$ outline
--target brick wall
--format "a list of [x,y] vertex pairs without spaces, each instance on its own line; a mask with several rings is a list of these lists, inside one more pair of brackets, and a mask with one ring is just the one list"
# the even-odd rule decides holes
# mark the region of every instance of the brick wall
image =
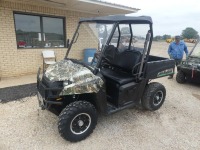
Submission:
[[[5,77],[18,76],[28,74],[36,73],[39,66],[42,66],[42,60],[41,53],[43,49],[17,49],[15,30],[14,24],[13,11],[29,12],[34,13],[41,14],[45,14],[59,16],[66,16],[66,30],[67,38],[71,39],[77,25],[79,18],[84,17],[90,17],[95,15],[79,12],[73,11],[69,11],[61,9],[49,7],[38,5],[33,1],[28,4],[20,3],[21,2],[2,1],[0,0],[0,77]],[[58,61],[64,58],[67,48],[58,48],[54,49],[52,48],[48,48],[55,51]],[[81,51],[75,51],[72,55],[79,57]]]

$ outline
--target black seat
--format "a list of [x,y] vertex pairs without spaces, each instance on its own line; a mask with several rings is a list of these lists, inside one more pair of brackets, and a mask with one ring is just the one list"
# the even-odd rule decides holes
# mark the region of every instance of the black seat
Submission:
[[114,62],[112,62],[115,67],[116,65],[116,67],[128,72],[128,73],[132,73],[132,70],[134,66],[140,62],[141,58],[141,53],[139,51],[129,50],[125,50],[124,52],[120,53],[116,53],[115,55]]
[[132,75],[133,67],[139,63],[141,59],[141,53],[138,51],[130,50],[126,50],[123,52],[118,52],[116,48],[112,45],[109,45],[104,54],[104,57],[106,57],[106,59],[114,69],[106,68],[102,68],[101,71],[102,74],[105,78],[110,79],[121,85],[128,83],[135,80],[135,77]]
[[117,53],[117,49],[118,48],[114,47],[114,45],[108,45],[108,46],[105,51],[104,53],[104,57],[102,57],[109,61],[109,63],[113,64],[111,63],[113,63],[115,58],[115,54]]
[[107,79],[111,80],[121,85],[123,85],[130,82],[134,81],[135,78],[129,74],[125,72],[112,70],[108,68],[104,68],[100,70],[102,71],[101,72],[103,76]]

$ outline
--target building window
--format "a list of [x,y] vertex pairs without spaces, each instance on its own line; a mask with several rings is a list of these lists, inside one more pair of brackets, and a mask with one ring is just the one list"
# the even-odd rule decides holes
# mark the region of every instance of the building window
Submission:
[[16,34],[17,46],[19,48],[38,48],[61,47],[65,47],[65,23],[63,22],[66,20],[62,17],[58,17],[44,16],[24,14],[18,13],[14,13],[15,25]]

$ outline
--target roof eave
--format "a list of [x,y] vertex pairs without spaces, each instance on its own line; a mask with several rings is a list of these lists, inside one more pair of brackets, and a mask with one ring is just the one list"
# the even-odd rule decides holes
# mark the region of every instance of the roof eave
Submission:
[[92,4],[95,4],[103,6],[111,7],[119,9],[122,9],[128,11],[128,13],[136,13],[141,9],[135,8],[130,7],[117,4],[111,3],[108,2],[95,0],[96,1],[92,0],[79,0],[77,1],[84,2]]

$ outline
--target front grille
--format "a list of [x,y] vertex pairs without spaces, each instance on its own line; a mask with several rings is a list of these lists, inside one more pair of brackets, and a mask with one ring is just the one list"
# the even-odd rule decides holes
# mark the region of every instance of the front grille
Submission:
[[41,81],[38,81],[38,88],[37,86],[38,90],[38,91],[45,100],[47,95],[46,93],[46,91],[47,93],[45,85],[43,85]]
[[52,82],[47,78],[43,76],[42,79],[43,80],[39,80],[38,78],[37,87],[39,92],[43,98],[47,100],[47,99],[56,98],[58,97],[63,88],[63,82],[61,81]]

